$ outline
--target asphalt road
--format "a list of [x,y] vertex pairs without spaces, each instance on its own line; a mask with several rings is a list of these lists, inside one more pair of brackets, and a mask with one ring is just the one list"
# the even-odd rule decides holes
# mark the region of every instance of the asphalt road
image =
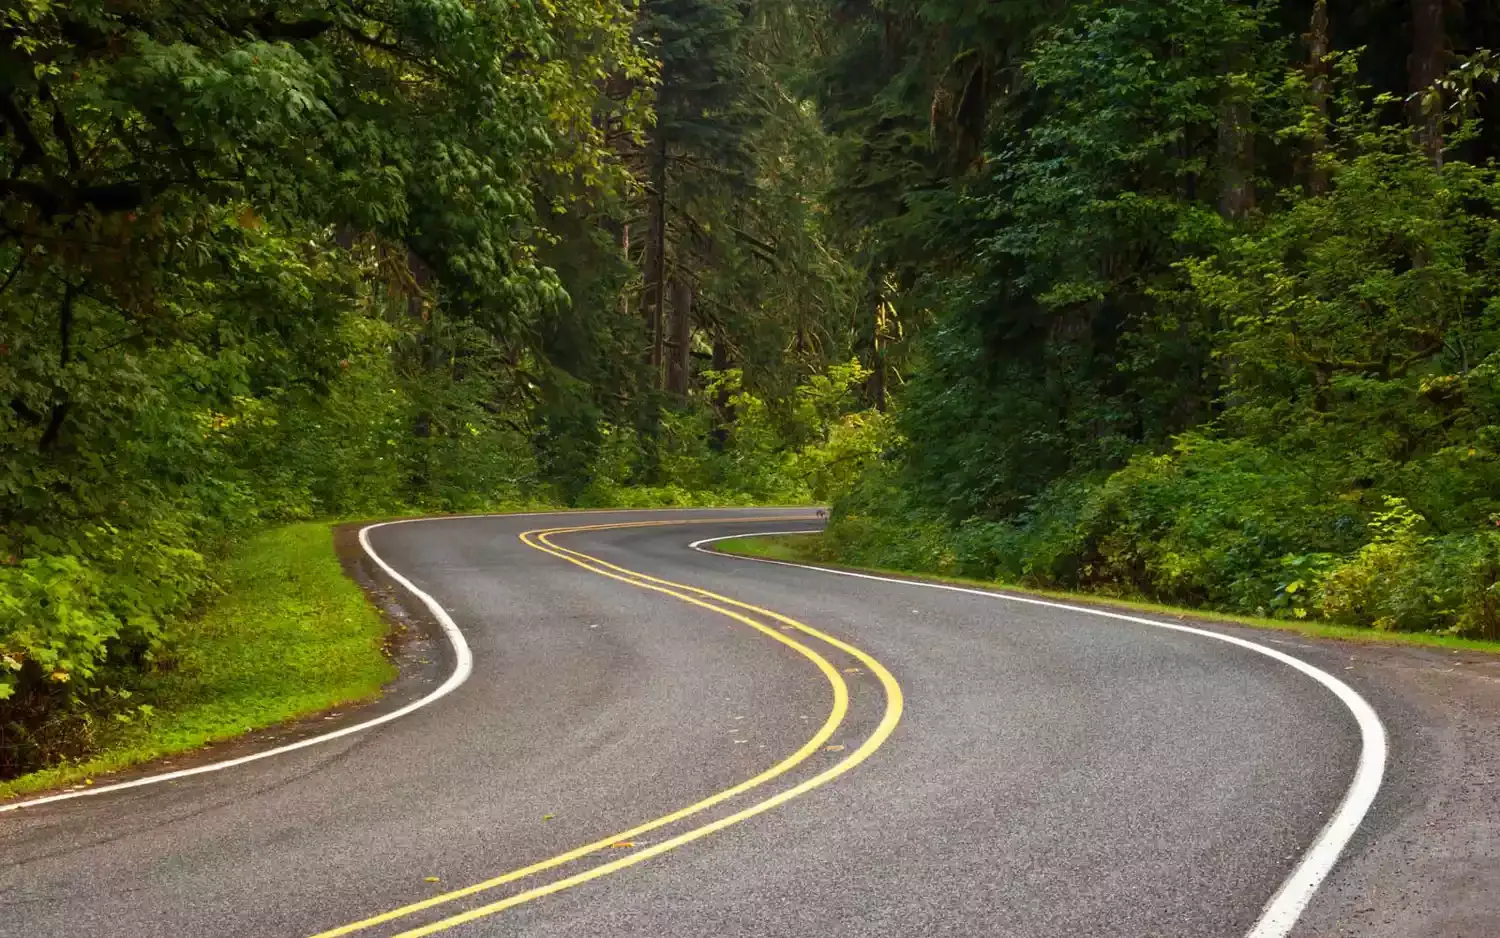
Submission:
[[[1215,640],[1073,612],[712,556],[686,549],[689,541],[742,532],[817,527],[804,510],[447,519],[377,528],[369,536],[379,555],[450,612],[473,652],[473,677],[448,696],[380,728],[218,773],[0,814],[0,936],[312,936],[429,899],[430,905],[352,933],[553,936],[1017,936],[1243,936],[1343,799],[1361,751],[1351,712],[1324,687],[1282,663]],[[637,521],[694,521],[554,535],[555,546],[698,591],[582,566],[517,539],[527,529]],[[597,850],[465,896],[451,893],[595,843]],[[761,774],[774,776],[653,829],[613,840],[616,834],[734,789]],[[1397,786],[1369,822],[1389,827],[1414,795]],[[1359,886],[1340,881],[1338,896],[1359,905]]]

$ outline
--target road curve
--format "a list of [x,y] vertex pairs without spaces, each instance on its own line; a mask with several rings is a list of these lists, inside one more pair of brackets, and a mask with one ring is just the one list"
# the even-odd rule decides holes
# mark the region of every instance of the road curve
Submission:
[[[689,542],[749,531],[816,526],[805,511],[746,510],[443,519],[370,530],[371,545],[391,568],[446,609],[472,651],[472,676],[439,699],[380,726],[226,770],[0,815],[0,935],[267,936],[435,934],[557,936],[1243,936],[1340,806],[1361,759],[1360,728],[1329,689],[1283,663],[1210,638],[1053,607],[998,604],[991,598],[712,557],[686,549]],[[530,530],[588,528],[539,538]]]

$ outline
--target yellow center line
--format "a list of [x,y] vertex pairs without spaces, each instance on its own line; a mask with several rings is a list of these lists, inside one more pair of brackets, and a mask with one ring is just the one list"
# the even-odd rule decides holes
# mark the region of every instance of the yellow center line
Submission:
[[[649,583],[664,584],[759,614],[797,629],[856,658],[868,666],[880,680],[886,693],[900,695],[900,689],[894,678],[880,663],[863,651],[810,626],[775,612],[697,587],[654,577],[611,564],[598,558],[554,544],[548,539],[554,535],[597,530],[668,525],[678,523],[669,521],[651,521],[551,529],[527,534],[536,534],[537,540],[557,552],[585,560],[589,563],[620,572]],[[748,520],[763,521],[777,520],[782,521],[809,520],[774,517]]]
[[[678,591],[690,590],[701,595],[714,596],[706,591],[637,573],[599,560],[588,555],[558,547],[544,540],[546,535],[581,529],[566,528],[529,531],[520,536],[522,541],[533,548],[565,560],[594,573],[667,595],[726,616],[749,626],[793,649],[811,660],[825,676],[833,690],[833,708],[819,731],[798,750],[786,759],[756,776],[690,806],[551,858],[460,889],[441,894],[359,921],[317,934],[311,938],[332,938],[357,932],[510,883],[581,858],[622,841],[631,839],[710,808],[784,774],[819,751],[841,724],[848,709],[848,685],[828,660],[794,639],[733,611]],[[762,518],[698,519],[660,522],[636,522],[589,526],[583,529],[598,530],[625,527],[736,522],[786,521],[785,516]],[[893,730],[900,713],[900,690],[890,678],[887,688],[888,705],[886,719],[877,730],[880,742]],[[489,911],[476,910],[407,934],[427,934],[479,916],[501,910],[485,906]],[[663,852],[663,845],[659,844],[595,869],[611,871],[622,863],[627,866]],[[553,882],[542,893],[535,890],[503,900],[505,908],[567,887]],[[774,613],[731,600],[727,602],[795,626],[806,632],[821,637],[821,633]],[[869,756],[857,750],[839,764],[846,770]],[[728,825],[718,823],[699,830],[701,836]],[[856,650],[856,655],[884,673],[879,664]],[[773,803],[782,803],[787,797],[778,796]],[[890,702],[896,700],[893,714]],[[768,803],[761,811],[775,805]],[[896,696],[890,697],[892,687]],[[572,885],[568,880],[558,881]]]
[[[854,751],[833,766],[795,786],[727,816],[605,864],[400,934],[394,938],[417,938],[443,931],[576,886],[648,860],[765,812],[832,781],[867,760],[893,732],[902,715],[904,700],[899,684],[883,665],[861,650],[788,617],[702,589],[645,575],[557,545],[547,539],[549,535],[610,528],[654,526],[663,522],[639,522],[627,524],[590,526],[527,532],[552,552],[603,575],[613,576],[598,566],[612,569],[650,583],[665,584],[708,596],[781,622],[847,652],[866,665],[883,685],[887,700],[886,711],[873,733]],[[646,583],[634,582],[638,587],[653,588]]]

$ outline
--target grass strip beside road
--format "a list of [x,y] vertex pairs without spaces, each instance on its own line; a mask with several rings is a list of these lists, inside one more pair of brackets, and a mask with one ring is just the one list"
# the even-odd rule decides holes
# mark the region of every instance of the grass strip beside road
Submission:
[[335,554],[329,523],[303,523],[272,529],[243,542],[232,552],[224,591],[199,618],[177,623],[165,666],[149,676],[132,699],[155,708],[149,719],[137,718],[101,728],[97,752],[82,762],[70,763],[0,783],[0,799],[92,780],[103,774],[350,703],[372,699],[397,672],[382,650],[388,627],[357,584],[345,575]]
[[1438,648],[1456,652],[1467,651],[1500,654],[1500,642],[1442,634],[1387,631],[1309,620],[1284,620],[1252,617],[1158,604],[1146,601],[1095,594],[1044,590],[1002,582],[888,568],[846,564],[830,558],[821,533],[812,532],[758,537],[744,537],[718,541],[705,547],[724,553],[759,559],[910,578],[1009,592],[1105,608],[1120,609],[1178,619],[1283,631],[1316,638],[1375,644],[1392,644]]

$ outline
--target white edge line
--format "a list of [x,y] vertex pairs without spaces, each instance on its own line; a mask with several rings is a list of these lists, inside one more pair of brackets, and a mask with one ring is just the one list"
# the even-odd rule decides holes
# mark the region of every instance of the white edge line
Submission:
[[755,510],[793,510],[803,506],[689,506],[658,509],[578,509],[553,512],[493,512],[474,515],[441,515],[436,518],[402,518],[365,525],[360,531],[360,545],[385,573],[420,599],[443,627],[443,632],[453,649],[453,671],[438,689],[421,699],[364,722],[238,758],[141,777],[112,785],[93,786],[28,800],[0,804],[0,813],[64,801],[165,782],[234,767],[355,734],[391,722],[452,693],[474,672],[474,657],[458,626],[445,609],[377,554],[369,541],[369,531],[395,524],[417,524],[428,521],[471,521],[482,518],[539,518],[570,515],[621,515],[644,512],[749,512]]
[[400,518],[395,521],[383,521],[360,528],[360,545],[385,573],[420,599],[443,627],[443,633],[453,646],[453,671],[438,689],[421,699],[364,722],[238,758],[141,777],[112,785],[102,785],[1,804],[0,813],[64,801],[165,782],[234,767],[355,734],[391,722],[452,693],[474,672],[474,656],[453,618],[445,609],[377,554],[369,541],[369,531],[395,524],[415,524],[428,521],[472,521],[479,518],[538,518],[567,515],[621,515],[643,512],[748,512],[752,510],[790,510],[805,506],[688,506],[659,509],[578,509],[555,512],[496,512],[473,515],[441,515],[436,518]]
[[1236,645],[1279,661],[1307,675],[1333,693],[1352,712],[1361,733],[1362,749],[1354,775],[1338,811],[1331,817],[1302,858],[1265,906],[1245,938],[1286,938],[1369,811],[1382,784],[1388,748],[1386,731],[1377,713],[1357,692],[1333,675],[1281,651],[1231,635],[1088,607],[984,590],[918,580],[900,579],[804,564],[730,554],[705,549],[704,545],[737,538],[816,533],[805,530],[730,535],[698,540],[688,545],[696,551],[717,556],[810,570],[848,577],[969,594],[1017,603],[1059,609],[1201,636]]
[[422,698],[383,715],[334,731],[244,756],[186,769],[148,776],[125,782],[79,789],[33,799],[0,805],[0,813],[57,802],[145,786],[223,770],[350,736],[401,718],[446,696],[466,681],[472,672],[473,658],[467,642],[451,617],[435,599],[393,568],[375,552],[368,539],[368,532],[390,525],[442,519],[412,518],[367,525],[359,531],[358,538],[365,553],[391,578],[420,599],[439,623],[454,652],[455,667],[443,684]]

